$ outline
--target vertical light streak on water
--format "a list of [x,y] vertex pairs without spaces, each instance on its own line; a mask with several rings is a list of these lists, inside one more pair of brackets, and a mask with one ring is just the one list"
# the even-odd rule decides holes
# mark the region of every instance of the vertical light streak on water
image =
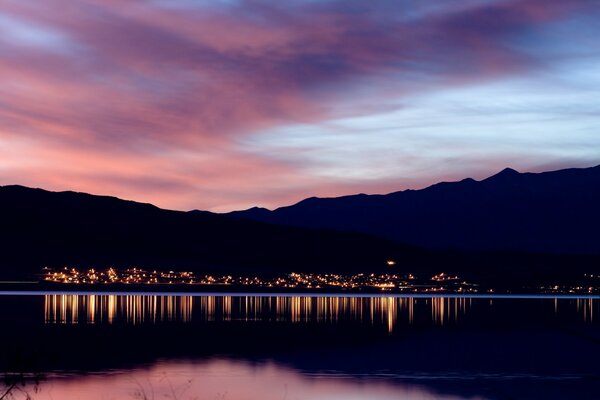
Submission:
[[45,295],[44,298],[44,320],[46,324],[50,322],[51,322],[50,312],[51,308],[51,300],[50,300],[47,298],[51,295]]
[[192,320],[193,314],[193,303],[194,298],[191,296],[186,296],[186,309],[187,311],[186,322],[190,322]]
[[169,321],[173,321],[175,317],[175,312],[174,314],[175,309],[174,298],[175,297],[167,296],[165,298],[167,302],[167,309],[166,320]]
[[389,298],[389,296],[386,300],[387,312],[387,320],[388,332],[390,333],[392,332],[395,325],[397,313],[396,308],[396,303],[394,298]]
[[301,301],[299,297],[294,297],[290,298],[285,299],[291,302],[290,310],[291,314],[291,321],[294,322],[300,322],[302,317],[301,312]]
[[[386,297],[310,296],[216,296],[98,295],[44,295],[44,321],[48,324],[108,323],[112,324],[120,320],[135,325],[147,322],[155,323],[162,321],[192,322],[194,317],[204,321],[228,321],[237,320],[254,321],[271,320],[295,323],[323,323],[338,324],[344,322],[356,322],[384,326],[392,333],[401,320],[409,324],[427,322],[422,317],[428,313],[430,323],[442,326],[456,322],[470,311],[474,303],[472,298],[435,297],[422,299],[390,296]],[[575,316],[582,319],[584,323],[593,323],[597,299],[582,299],[564,300],[553,298],[541,301],[542,306],[555,315],[575,309]],[[495,307],[496,302],[489,299],[477,303],[488,308]],[[197,305],[199,311],[194,316],[194,309]]]
[[90,295],[88,299],[87,315],[88,321],[88,322],[93,324],[95,322],[96,306],[96,296],[94,295]]
[[133,296],[128,296],[126,299],[126,315],[128,319],[128,322],[134,325],[136,324],[135,306],[134,303],[135,297]]
[[153,305],[152,310],[153,308],[153,313],[152,320],[155,325],[158,319],[159,321],[158,309],[159,311],[159,297],[157,296],[153,296],[153,301],[152,299]]
[[113,323],[116,317],[117,313],[117,297],[114,295],[109,295],[108,298],[108,313],[107,311],[108,319],[108,323],[111,324]]
[[340,305],[339,302],[339,298],[326,298],[326,300],[329,304],[330,316],[330,322],[337,322],[339,318],[339,309]]
[[222,298],[223,304],[222,308],[223,312],[223,319],[226,321],[231,321],[232,319],[232,296],[223,296]]
[[440,318],[439,299],[437,298],[432,298],[431,301],[431,320],[436,324],[440,322]]
[[313,310],[313,299],[311,298],[304,298],[305,303],[306,307],[305,312],[305,322],[309,322],[312,318]]
[[45,309],[45,317],[44,319],[46,324],[54,323],[56,322],[55,317],[56,304],[57,298],[56,300],[56,295],[45,295],[44,297]]
[[73,324],[78,322],[79,296],[77,295],[73,295],[70,300],[71,306],[71,323],[73,323]]

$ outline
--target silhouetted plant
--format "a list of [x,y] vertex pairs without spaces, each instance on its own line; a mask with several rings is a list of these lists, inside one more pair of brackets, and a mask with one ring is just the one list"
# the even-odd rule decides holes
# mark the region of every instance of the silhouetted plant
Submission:
[[2,386],[0,389],[0,400],[18,399],[33,400],[33,395],[39,393],[40,389],[39,383],[42,377],[36,374],[14,373],[7,373],[2,376]]

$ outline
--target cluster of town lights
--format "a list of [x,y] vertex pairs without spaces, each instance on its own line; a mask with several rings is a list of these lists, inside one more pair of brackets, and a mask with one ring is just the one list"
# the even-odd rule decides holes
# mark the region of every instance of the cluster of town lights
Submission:
[[[179,285],[203,285],[242,286],[260,288],[321,289],[358,290],[365,289],[400,292],[439,293],[497,293],[493,288],[483,288],[456,275],[444,273],[433,274],[389,273],[360,273],[354,274],[318,273],[298,273],[294,272],[273,277],[218,275],[199,275],[189,271],[150,271],[138,268],[119,269],[111,268],[100,270],[93,268],[82,270],[71,267],[56,269],[47,267],[43,269],[42,280],[49,282],[72,284],[92,284]],[[587,283],[576,285],[546,285],[524,289],[547,294],[593,294],[600,293],[600,286],[591,281],[600,277],[587,274],[583,276]]]
[[457,276],[453,276],[442,273],[432,276],[431,275],[418,277],[410,273],[404,274],[391,273],[379,274],[371,273],[345,274],[291,273],[269,278],[225,275],[221,276],[209,275],[200,275],[187,271],[149,271],[138,268],[130,268],[122,270],[111,268],[104,270],[98,270],[93,268],[85,270],[69,267],[65,267],[61,269],[43,268],[43,281],[72,284],[108,284],[112,283],[129,284],[175,284],[198,285],[227,285],[250,286],[268,288],[287,288],[320,289],[330,288],[349,289],[374,288],[380,290],[420,291],[429,292],[445,291],[458,292],[478,292],[477,285],[468,283]]

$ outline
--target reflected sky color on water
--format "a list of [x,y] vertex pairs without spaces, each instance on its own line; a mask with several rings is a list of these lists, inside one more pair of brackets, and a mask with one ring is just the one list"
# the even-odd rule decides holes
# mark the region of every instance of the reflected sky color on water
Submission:
[[[354,400],[360,399],[381,400],[419,400],[440,399],[449,400],[462,398],[451,395],[440,395],[414,384],[406,384],[398,385],[384,379],[366,381],[348,376],[340,376],[325,374],[309,376],[277,364],[265,363],[252,364],[245,362],[220,359],[215,359],[205,362],[160,362],[150,367],[133,371],[118,371],[109,374],[84,376],[76,379],[58,376],[43,383],[40,392],[33,398],[41,400],[74,399],[100,400],[115,399],[170,399],[189,400],[193,399],[228,400]],[[471,399],[483,399],[483,397],[471,397]]]
[[[194,296],[148,295],[102,295],[54,294],[44,296],[44,316],[46,324],[107,323],[123,322],[132,324],[166,322],[219,321],[265,321],[334,323],[340,320],[385,325],[391,333],[398,323],[413,324],[416,311],[421,316],[430,314],[430,322],[440,325],[457,322],[460,318],[468,313],[473,303],[473,297],[438,297],[426,298],[382,296],[366,297],[307,296],[221,295]],[[575,313],[585,322],[593,322],[599,300],[591,298],[564,299],[549,298],[541,300],[545,309],[552,308],[556,315],[559,311]],[[506,299],[478,299],[491,307],[497,302]]]

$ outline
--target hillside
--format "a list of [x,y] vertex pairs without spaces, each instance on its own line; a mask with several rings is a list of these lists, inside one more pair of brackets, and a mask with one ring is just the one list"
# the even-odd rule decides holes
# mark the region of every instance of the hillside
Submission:
[[250,221],[237,221],[227,217],[205,212],[184,212],[159,209],[153,205],[121,200],[116,198],[69,192],[58,193],[18,186],[0,186],[0,218],[2,225],[0,232],[0,276],[22,276],[37,272],[45,265],[116,266],[144,266],[148,268],[191,270],[198,272],[223,272],[240,271],[261,272],[308,269],[321,270],[369,270],[383,267],[387,258],[412,259],[419,256],[420,250],[361,234],[353,234],[285,227]]
[[[151,205],[102,196],[71,192],[54,192],[17,186],[0,186],[0,218],[2,225],[0,232],[0,280],[35,278],[43,266],[59,267],[64,265],[103,268],[109,266],[124,268],[135,266],[150,269],[193,271],[198,274],[213,273],[225,274],[268,275],[290,272],[378,272],[423,273],[454,272],[482,283],[509,286],[523,283],[578,279],[585,272],[594,272],[600,264],[600,257],[585,255],[561,255],[508,251],[485,251],[429,250],[362,233],[287,226],[247,220],[199,211],[187,212],[164,210]],[[385,261],[392,259],[397,263],[390,268]]]
[[466,179],[458,182],[440,183],[421,190],[407,190],[384,195],[355,195],[336,198],[309,198],[291,206],[279,208],[273,211],[257,208],[230,213],[233,217],[299,227],[332,229],[340,231],[365,233],[400,242],[431,249],[442,249],[486,251],[516,251],[567,254],[600,254],[600,165],[592,168],[570,169],[541,173],[521,173],[508,168],[495,175],[481,181]]

